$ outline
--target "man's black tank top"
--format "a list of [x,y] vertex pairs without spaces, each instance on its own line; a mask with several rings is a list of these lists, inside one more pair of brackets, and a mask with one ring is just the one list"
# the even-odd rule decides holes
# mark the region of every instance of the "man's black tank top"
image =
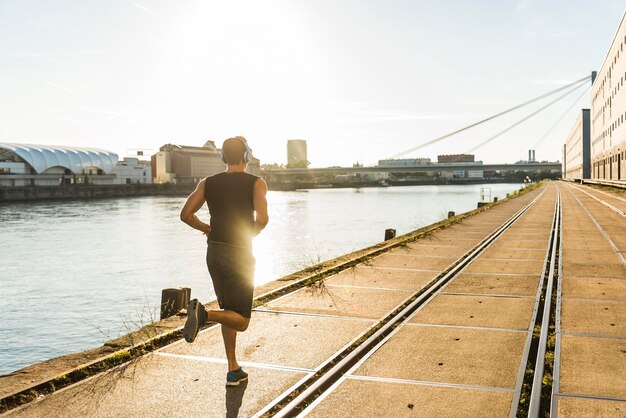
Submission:
[[247,248],[251,248],[254,235],[254,204],[253,200],[255,183],[258,177],[244,172],[223,172],[205,179],[205,195],[211,218],[210,222],[211,230],[208,235],[208,241],[222,243]]

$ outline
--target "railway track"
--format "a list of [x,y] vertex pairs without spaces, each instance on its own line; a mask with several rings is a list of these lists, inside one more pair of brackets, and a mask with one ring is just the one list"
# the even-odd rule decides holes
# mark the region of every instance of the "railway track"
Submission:
[[[553,382],[551,390],[550,417],[583,415],[588,416],[624,416],[626,412],[626,388],[625,379],[626,361],[623,355],[626,351],[626,328],[615,329],[615,325],[622,319],[624,308],[620,313],[620,306],[625,302],[626,262],[623,255],[626,248],[623,237],[626,199],[616,194],[583,186],[567,185],[563,197],[569,202],[561,222],[570,223],[574,218],[577,223],[574,229],[565,233],[578,234],[585,230],[584,236],[589,242],[583,246],[570,240],[560,241],[558,271],[558,282],[555,296],[556,308]],[[584,248],[586,256],[585,262],[571,263],[578,258],[578,248]],[[611,289],[604,288],[608,282],[614,284]],[[576,384],[572,377],[576,373]],[[588,343],[584,350],[579,348]],[[573,317],[575,311],[578,317]]]
[[541,202],[542,206],[551,205],[545,201],[553,201],[548,241],[540,280],[534,298],[531,318],[525,331],[524,346],[514,388],[506,390],[511,396],[509,416],[536,416],[550,406],[550,391],[546,395],[542,382],[544,375],[544,366],[550,332],[551,317],[554,311],[552,301],[556,286],[555,269],[557,271],[561,221],[560,192],[556,186],[550,186],[514,215],[498,229],[460,258],[456,264],[438,276],[427,286],[414,294],[387,316],[373,326],[351,345],[334,354],[314,374],[303,379],[256,414],[261,417],[284,417],[303,416],[311,413],[334,392],[343,381],[383,347],[402,327],[408,323],[413,315],[436,298],[446,286],[504,236],[514,230],[529,212]]

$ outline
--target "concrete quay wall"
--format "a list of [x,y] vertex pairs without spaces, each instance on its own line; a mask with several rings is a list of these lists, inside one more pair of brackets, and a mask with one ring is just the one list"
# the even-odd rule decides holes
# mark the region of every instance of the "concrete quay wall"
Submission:
[[9,187],[0,187],[0,202],[38,201],[47,200],[63,200],[128,197],[164,195],[177,196],[183,196],[187,195],[193,191],[195,184],[184,185],[164,184],[131,184],[129,185],[76,185]]

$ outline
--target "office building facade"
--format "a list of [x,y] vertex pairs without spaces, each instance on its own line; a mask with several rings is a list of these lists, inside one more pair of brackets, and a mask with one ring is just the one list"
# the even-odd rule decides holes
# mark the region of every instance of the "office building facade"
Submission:
[[117,164],[113,167],[112,172],[116,177],[113,184],[152,184],[152,170],[150,161],[139,160],[137,157],[126,157],[122,160],[117,162]]
[[578,179],[589,179],[591,174],[590,143],[590,109],[582,109],[577,118],[570,132],[564,145],[563,166],[563,178],[571,180]]
[[624,14],[607,54],[603,64],[593,83],[591,93],[591,176],[594,179],[626,180],[626,88],[625,84],[626,74],[626,26],[624,22]]
[[[208,176],[216,174],[225,170],[227,165],[221,160],[221,149],[218,149],[213,141],[207,141],[202,147],[170,144],[163,145],[156,154],[151,157],[152,170],[154,183],[160,184],[167,183],[180,183],[185,184],[196,183]],[[253,157],[249,163],[246,171],[255,175],[260,175],[260,161]]]
[[308,167],[309,162],[307,158],[307,147],[306,140],[294,139],[287,141],[287,167],[302,168]]

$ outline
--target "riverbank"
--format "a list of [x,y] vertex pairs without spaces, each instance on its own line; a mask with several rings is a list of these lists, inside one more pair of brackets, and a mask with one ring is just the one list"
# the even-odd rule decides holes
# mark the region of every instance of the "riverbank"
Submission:
[[[0,187],[0,203],[9,202],[19,202],[65,200],[115,198],[151,196],[188,196],[195,188],[196,184],[140,184],[106,185],[79,185]],[[421,180],[389,180],[385,182],[371,181],[330,181],[325,183],[308,182],[268,183],[269,191],[289,191],[315,189],[335,189],[415,186],[450,185],[505,184],[513,181],[505,179],[456,179],[430,178]]]
[[281,191],[288,191],[314,189],[331,189],[354,188],[398,187],[409,186],[421,186],[466,185],[520,183],[524,180],[514,180],[502,178],[496,179],[472,178],[440,178],[426,177],[422,179],[413,179],[409,180],[403,179],[390,179],[383,181],[370,181],[348,180],[344,181],[330,180],[325,182],[313,181],[279,182],[268,183],[270,190]]
[[67,200],[86,199],[107,198],[153,196],[182,196],[190,194],[195,189],[195,184],[185,184],[181,185],[169,184],[141,184],[107,185],[80,185],[36,186],[0,187],[0,202],[40,201],[55,200]]
[[[185,318],[173,317],[147,326],[135,332],[107,342],[100,348],[57,358],[19,370],[4,376],[0,376],[2,404],[0,410],[24,403],[43,394],[52,392],[84,378],[128,361],[181,338],[181,328]],[[255,288],[255,306],[266,303],[287,293],[321,280],[329,275],[356,265],[374,256],[393,248],[401,246],[413,240],[419,239],[458,222],[463,219],[486,210],[495,205],[500,204],[507,199],[461,215],[435,223],[388,241],[374,245],[316,265]]]

